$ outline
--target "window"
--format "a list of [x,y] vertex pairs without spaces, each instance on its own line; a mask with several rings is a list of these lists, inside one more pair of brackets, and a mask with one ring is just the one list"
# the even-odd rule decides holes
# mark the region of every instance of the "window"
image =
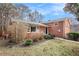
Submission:
[[36,31],[36,27],[31,27],[31,32],[35,32]]

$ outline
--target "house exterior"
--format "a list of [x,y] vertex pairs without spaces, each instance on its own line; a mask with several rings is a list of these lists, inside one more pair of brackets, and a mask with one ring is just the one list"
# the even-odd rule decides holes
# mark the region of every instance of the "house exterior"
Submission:
[[48,34],[55,35],[57,37],[62,37],[67,38],[67,32],[68,34],[71,30],[71,25],[70,27],[71,23],[71,22],[69,18],[60,18],[62,19],[58,19],[54,21],[49,21],[49,22],[45,24],[43,23],[44,24],[40,23],[30,22],[26,22],[22,20],[12,20],[11,24],[8,26],[8,33],[12,35],[9,35],[14,38],[15,39],[16,38],[20,40],[16,40],[17,42],[27,39],[38,39],[42,37],[43,37],[44,34]]
[[68,34],[71,30],[71,26],[70,28],[71,22],[69,18],[60,18],[62,19],[58,19],[53,21],[49,21],[48,24],[48,32],[52,35],[54,35],[58,37],[62,37],[66,38],[67,36],[67,32]]
[[[13,20],[12,22],[8,27],[8,32],[11,33],[11,36],[19,39],[17,42],[22,41],[23,38],[23,40],[26,39],[35,39],[39,38],[43,36],[44,33],[45,35],[46,31],[45,31],[47,26],[48,25],[46,25],[39,23],[31,22],[27,22],[20,20]],[[16,36],[15,37],[15,35],[16,35]]]
[[46,34],[46,30],[45,32],[47,26],[43,24],[39,23],[31,23],[33,22],[29,23],[28,31],[26,37],[27,38],[35,39],[39,39],[41,37],[45,34]]

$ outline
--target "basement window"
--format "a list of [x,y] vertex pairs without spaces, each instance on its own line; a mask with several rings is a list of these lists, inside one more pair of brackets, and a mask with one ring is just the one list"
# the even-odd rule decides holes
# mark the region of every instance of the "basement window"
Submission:
[[31,27],[31,32],[35,32],[36,31],[36,27]]

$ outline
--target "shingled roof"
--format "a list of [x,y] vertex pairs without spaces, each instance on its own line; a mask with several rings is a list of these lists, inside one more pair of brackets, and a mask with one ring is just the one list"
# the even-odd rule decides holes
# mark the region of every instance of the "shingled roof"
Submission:
[[12,21],[21,22],[25,24],[29,24],[31,25],[42,26],[47,27],[47,25],[40,23],[33,22],[29,22],[21,20],[16,20],[12,19],[14,20]]
[[59,18],[57,19],[48,21],[48,23],[55,22],[63,21],[67,19],[67,20],[72,18]]

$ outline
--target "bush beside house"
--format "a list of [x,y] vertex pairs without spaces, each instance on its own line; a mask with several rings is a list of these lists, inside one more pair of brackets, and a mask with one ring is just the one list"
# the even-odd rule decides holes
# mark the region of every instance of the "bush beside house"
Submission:
[[38,42],[38,41],[43,39],[43,34],[38,32],[29,32],[31,33],[27,33],[26,37],[27,36],[26,38],[28,39],[28,38],[33,40],[33,42]]
[[24,40],[23,46],[27,46],[31,45],[35,42],[39,42],[39,41],[44,39],[49,40],[54,38],[55,37],[49,34],[46,34],[41,36],[38,38],[37,36],[39,35],[35,36],[34,36],[30,39],[28,39]]
[[23,45],[24,46],[28,46],[33,44],[33,41],[30,39],[29,39],[25,41]]
[[71,32],[66,35],[68,35],[68,39],[78,41],[79,37],[79,33],[73,32]]
[[53,36],[50,34],[46,34],[45,36],[44,34],[44,39],[53,39],[54,38],[54,34]]

